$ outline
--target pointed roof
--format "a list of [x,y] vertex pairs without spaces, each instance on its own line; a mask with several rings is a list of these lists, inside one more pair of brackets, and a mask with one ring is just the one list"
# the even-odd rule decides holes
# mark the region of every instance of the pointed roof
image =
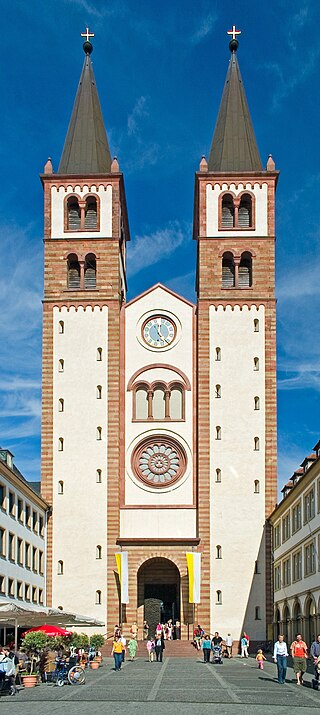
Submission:
[[84,46],[86,54],[67,134],[59,166],[58,173],[65,174],[102,174],[109,173],[111,169],[111,156],[104,124],[98,95],[90,56],[92,49],[91,43],[87,42]]
[[255,137],[239,67],[236,55],[237,41],[230,43],[231,55],[217,120],[215,128],[208,161],[208,172],[262,171],[262,165]]

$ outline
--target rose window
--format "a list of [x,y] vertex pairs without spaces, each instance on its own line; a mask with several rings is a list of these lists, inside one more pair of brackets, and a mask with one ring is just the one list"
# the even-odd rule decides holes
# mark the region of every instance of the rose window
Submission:
[[163,437],[153,437],[148,438],[138,445],[132,456],[132,468],[134,473],[141,481],[154,487],[161,487],[168,486],[175,482],[184,474],[186,467],[186,456],[183,448],[174,439]]

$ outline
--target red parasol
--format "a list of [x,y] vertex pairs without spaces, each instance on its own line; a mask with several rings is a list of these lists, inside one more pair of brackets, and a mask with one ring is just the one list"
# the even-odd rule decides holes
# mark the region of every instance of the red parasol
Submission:
[[74,633],[63,628],[47,624],[43,624],[42,626],[36,627],[31,628],[23,634],[24,636],[28,633],[33,632],[43,632],[49,637],[70,636]]

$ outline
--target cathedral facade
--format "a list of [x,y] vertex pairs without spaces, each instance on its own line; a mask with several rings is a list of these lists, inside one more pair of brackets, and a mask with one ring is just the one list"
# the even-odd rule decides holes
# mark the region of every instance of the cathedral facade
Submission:
[[[263,170],[237,61],[237,40],[231,40],[228,72],[208,160],[203,156],[195,176],[194,237],[197,242],[196,305],[159,283],[127,303],[126,298],[126,242],[130,240],[124,181],[117,159],[111,157],[92,68],[90,42],[84,42],[85,60],[58,171],[54,173],[49,159],[41,176],[44,189],[45,239],[43,358],[42,496],[53,506],[48,528],[47,604],[94,617],[105,624],[101,630],[110,636],[116,623],[137,623],[141,630],[144,617],[179,620],[182,638],[187,638],[196,622],[210,631],[231,632],[236,641],[245,629],[254,641],[266,638],[266,625],[273,622],[270,574],[270,535],[266,520],[276,504],[276,367],[274,273],[275,226],[274,205],[278,174],[271,156]],[[200,566],[197,598],[191,599],[186,554],[199,554],[196,563]],[[126,598],[122,597],[115,555],[124,554],[127,571]]]

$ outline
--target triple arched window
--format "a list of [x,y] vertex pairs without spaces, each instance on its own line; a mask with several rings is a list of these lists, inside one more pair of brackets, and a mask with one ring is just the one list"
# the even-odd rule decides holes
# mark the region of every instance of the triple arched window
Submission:
[[219,211],[219,226],[220,230],[245,229],[254,229],[254,196],[248,192],[244,192],[236,197],[232,192],[228,192],[221,195]]
[[236,256],[230,251],[225,251],[222,256],[222,288],[230,289],[231,288],[243,289],[250,288],[252,284],[253,273],[252,268],[252,254],[248,251],[244,251],[240,256]]
[[78,255],[73,253],[68,255],[67,260],[67,285],[70,290],[84,290],[82,289],[90,290],[96,288],[96,256],[92,253],[87,254],[84,259],[78,257]]
[[175,421],[184,420],[185,408],[185,392],[183,384],[179,382],[166,383],[158,382],[150,384],[145,382],[135,384],[133,391],[133,420],[143,421],[146,420],[154,420],[156,421],[169,420]]
[[99,230],[99,198],[91,194],[90,194],[85,197],[80,199],[77,195],[72,195],[67,198],[65,205],[65,230],[74,232],[77,231],[88,231]]

